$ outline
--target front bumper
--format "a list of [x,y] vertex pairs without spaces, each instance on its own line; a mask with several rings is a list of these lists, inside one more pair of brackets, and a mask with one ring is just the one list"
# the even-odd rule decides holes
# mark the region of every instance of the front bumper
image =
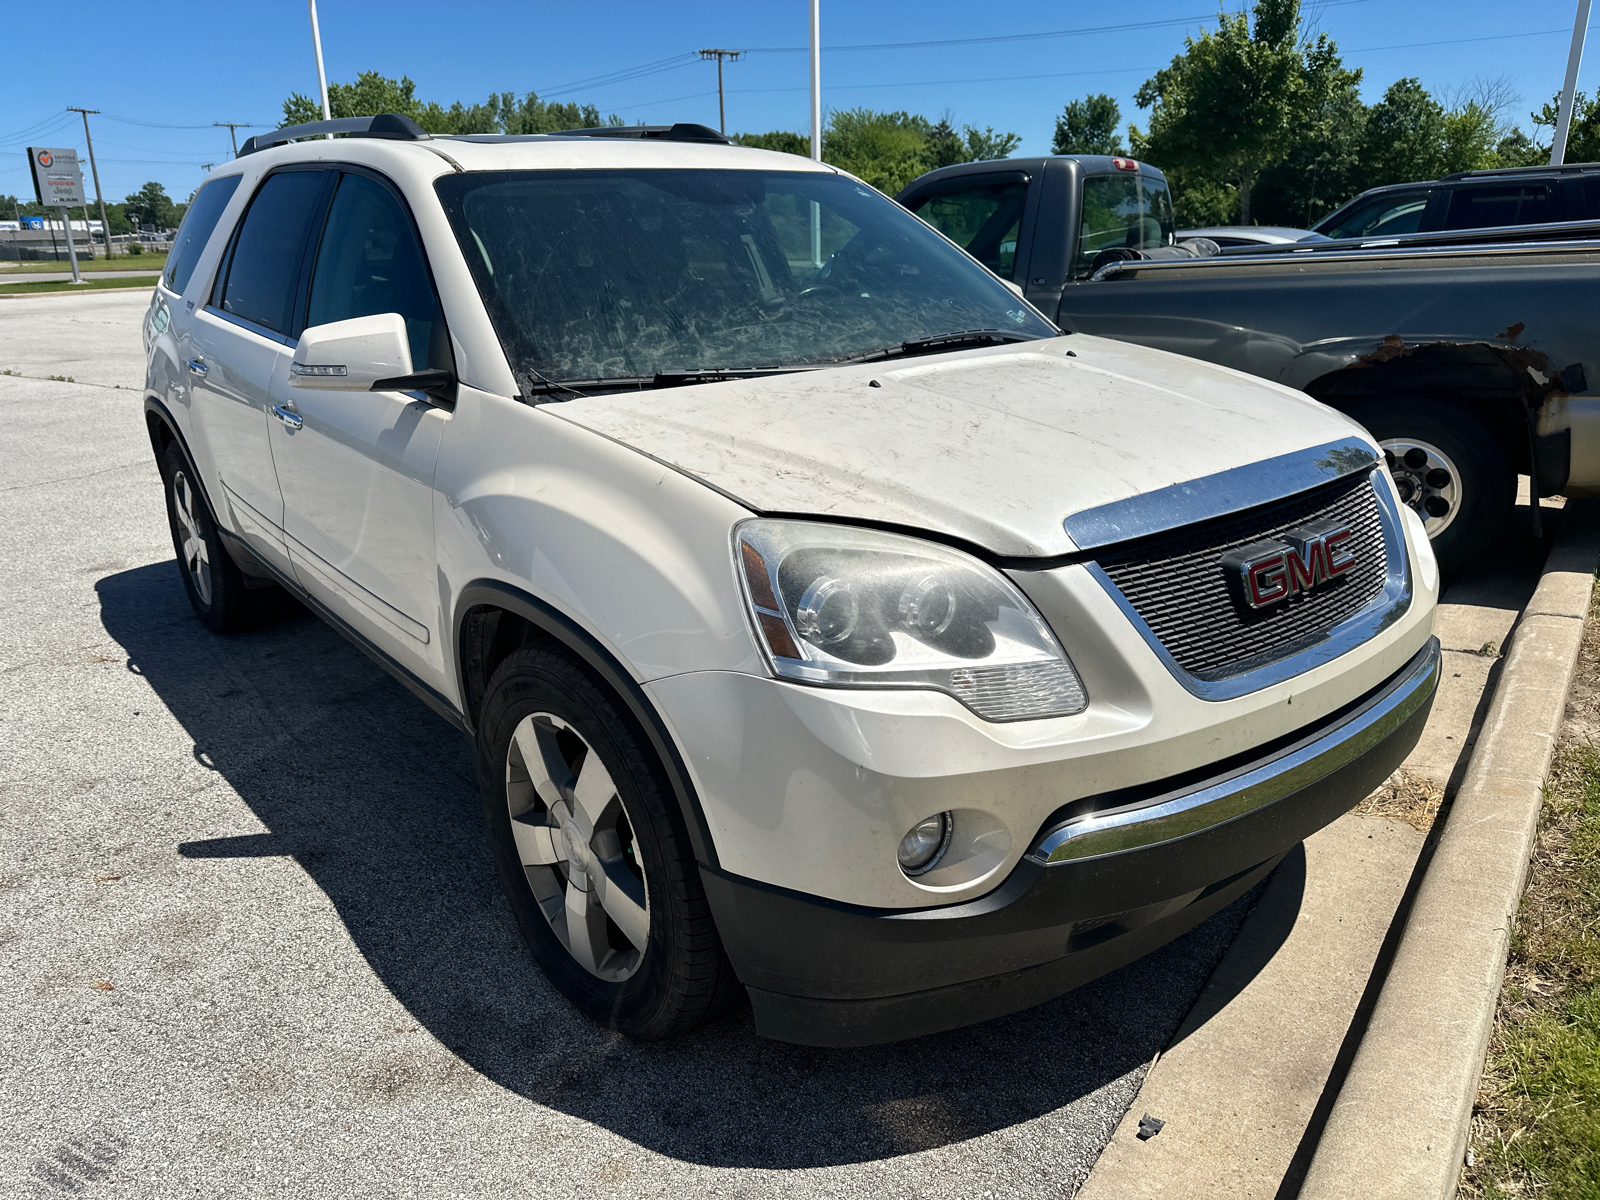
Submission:
[[1354,806],[1397,768],[1420,737],[1439,680],[1440,644],[1434,640],[1378,688],[1304,730],[1235,760],[1145,787],[1074,801],[1047,820],[1030,850],[997,889],[964,904],[911,910],[872,909],[826,900],[701,867],[724,946],[752,998],[758,1032],[778,1040],[829,1046],[862,1045],[919,1036],[1003,1015],[1042,1002],[1146,954],[1195,925],[1253,886],[1295,845]]

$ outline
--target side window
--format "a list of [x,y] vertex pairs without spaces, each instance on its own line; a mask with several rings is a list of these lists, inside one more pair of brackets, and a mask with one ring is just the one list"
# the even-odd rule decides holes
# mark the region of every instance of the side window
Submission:
[[1425,211],[1430,191],[1386,193],[1350,208],[1338,219],[1337,224],[1319,223],[1316,230],[1331,238],[1344,238],[1417,232]]
[[1554,206],[1550,202],[1550,188],[1544,184],[1524,184],[1508,186],[1465,188],[1456,191],[1452,196],[1444,227],[1451,230],[1545,223],[1555,219]]
[[414,368],[447,364],[430,359],[434,330],[442,330],[439,306],[412,222],[392,192],[377,181],[358,174],[343,174],[328,214],[312,278],[307,321],[309,327],[358,317],[394,312],[405,318]]
[[917,202],[912,211],[966,250],[992,271],[1007,279],[1014,273],[1019,225],[1026,198],[1027,183],[1022,181],[994,182],[973,184],[935,193]]
[[203,185],[189,206],[175,238],[164,274],[163,283],[169,290],[182,294],[202,253],[228,203],[238,188],[241,177],[234,175],[213,180]]
[[244,217],[219,291],[221,311],[286,335],[290,332],[305,243],[327,175],[324,171],[284,171],[268,177],[260,187]]

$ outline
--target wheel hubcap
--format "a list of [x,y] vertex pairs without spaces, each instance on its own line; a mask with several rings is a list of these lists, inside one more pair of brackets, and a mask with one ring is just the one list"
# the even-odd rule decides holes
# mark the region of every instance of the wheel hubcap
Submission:
[[522,719],[513,735],[506,762],[506,794],[513,835],[527,881],[542,912],[556,936],[582,968],[600,979],[620,983],[638,969],[648,941],[649,915],[645,876],[631,825],[611,775],[598,754],[574,728],[551,713],[534,713]]
[[1461,476],[1453,461],[1437,447],[1414,439],[1390,439],[1380,442],[1401,499],[1423,519],[1426,532],[1430,539],[1438,537],[1455,519],[1461,504]]
[[209,606],[212,598],[212,584],[208,548],[200,530],[197,515],[197,502],[192,485],[183,471],[174,474],[172,483],[174,506],[183,534],[181,549],[184,566],[202,602]]

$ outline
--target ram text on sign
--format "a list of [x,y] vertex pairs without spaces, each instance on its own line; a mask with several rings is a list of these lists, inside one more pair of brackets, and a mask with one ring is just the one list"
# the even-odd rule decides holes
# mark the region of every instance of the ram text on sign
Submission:
[[86,204],[81,169],[75,149],[29,147],[28,152],[38,203],[48,207],[71,207]]

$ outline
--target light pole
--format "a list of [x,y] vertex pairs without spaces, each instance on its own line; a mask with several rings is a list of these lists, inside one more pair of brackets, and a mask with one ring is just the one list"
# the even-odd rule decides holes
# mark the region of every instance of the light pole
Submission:
[[820,65],[820,31],[819,0],[810,0],[810,72],[811,106],[811,158],[820,162],[822,158],[822,131]]
[[[318,19],[316,0],[308,0],[311,28],[314,45],[321,103],[324,120],[331,120],[331,114]],[[328,139],[332,139],[332,133],[323,135]]]
[[719,129],[725,136],[726,130],[723,72],[723,60],[736,61],[743,55],[743,51],[723,49],[703,49],[699,51],[702,59],[715,58],[717,62],[719,109]]
[[[105,257],[108,261],[112,253],[112,246],[108,220],[102,194],[87,116],[91,114],[98,114],[100,110],[93,110],[69,107],[68,111],[78,111],[82,116],[91,168],[97,196],[97,201],[102,223],[102,233],[105,249]],[[92,254],[92,237],[90,242]]]
[[1573,110],[1576,79],[1582,58],[1591,4],[1591,0],[1578,0],[1578,4],[1563,91],[1560,100],[1558,118],[1551,149],[1550,166],[1563,165]]

